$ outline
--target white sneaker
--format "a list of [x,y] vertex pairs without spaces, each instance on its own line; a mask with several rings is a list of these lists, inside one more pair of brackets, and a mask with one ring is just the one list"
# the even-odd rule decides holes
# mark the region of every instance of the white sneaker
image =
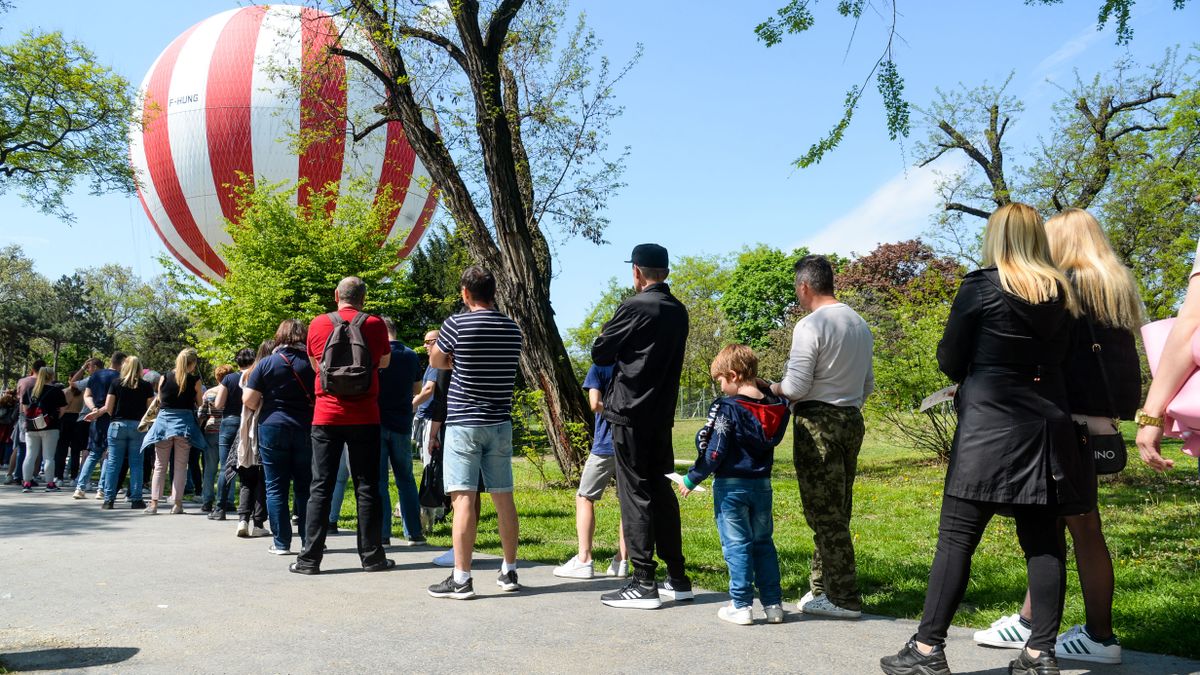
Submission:
[[81,489],[77,488],[73,494],[73,498],[77,500],[81,500],[86,499],[86,493]]
[[290,549],[284,548],[278,548],[273,544],[268,548],[268,552],[274,555],[284,556],[285,555],[293,555]]
[[435,557],[432,562],[435,566],[444,567],[454,567],[454,553],[453,549],[450,549]]
[[801,611],[804,605],[809,602],[816,598],[811,590],[801,597],[797,603],[797,609]]
[[104,498],[104,494],[102,490],[97,490],[94,498],[97,500],[103,500]]
[[976,643],[988,646],[1004,648],[1023,648],[1031,634],[1031,629],[1025,627],[1020,623],[1020,614],[1013,614],[999,618],[993,622],[989,628],[975,632],[973,638]]
[[774,604],[763,607],[767,623],[772,624],[781,624],[784,620],[784,611],[781,604]]
[[256,526],[252,526],[250,530],[250,537],[266,537],[271,535],[270,531],[265,528]]
[[835,604],[825,595],[820,595],[813,598],[802,604],[800,608],[803,613],[818,616],[840,619],[858,619],[861,615],[861,611],[843,608]]
[[553,571],[554,576],[562,578],[585,579],[592,579],[594,575],[594,562],[590,561],[585,563],[578,560],[578,554],[562,565],[555,567]]
[[721,606],[718,612],[718,617],[723,620],[738,625],[751,625],[753,621],[752,607],[749,606],[740,608],[735,607],[732,602]]
[[240,538],[246,538],[250,536],[250,523],[247,521],[238,521],[236,532],[236,536]]
[[1058,636],[1055,647],[1055,653],[1060,658],[1069,660],[1084,661],[1108,664],[1120,664],[1122,660],[1120,643],[1115,636],[1107,644],[1094,640],[1081,625],[1074,625],[1064,633]]
[[607,577],[626,578],[628,575],[629,564],[627,560],[622,560],[614,557],[605,574]]

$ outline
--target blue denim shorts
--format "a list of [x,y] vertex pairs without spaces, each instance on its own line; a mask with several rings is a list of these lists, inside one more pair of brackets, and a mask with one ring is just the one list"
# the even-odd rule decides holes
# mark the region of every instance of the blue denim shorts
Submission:
[[448,424],[443,445],[443,479],[445,492],[478,490],[481,474],[486,493],[504,493],[513,491],[512,456],[512,422],[505,422],[500,424],[474,427]]

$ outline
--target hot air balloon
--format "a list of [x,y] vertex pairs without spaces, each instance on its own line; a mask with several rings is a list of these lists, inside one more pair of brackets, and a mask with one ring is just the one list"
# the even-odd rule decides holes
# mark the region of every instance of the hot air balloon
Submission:
[[[390,122],[355,143],[348,120],[365,118],[381,100],[364,83],[359,64],[328,53],[329,47],[339,44],[371,54],[365,35],[338,18],[314,9],[287,5],[247,6],[223,12],[194,25],[174,40],[153,63],[141,86],[143,123],[131,129],[130,152],[141,202],[156,232],[177,260],[194,273],[211,281],[225,277],[226,266],[219,254],[221,244],[231,243],[224,219],[236,222],[238,214],[231,186],[239,184],[238,171],[261,182],[307,183],[297,191],[297,199],[307,200],[310,191],[335,181],[344,192],[353,181],[364,179],[375,188],[377,200],[387,189],[397,205],[389,237],[406,236],[401,258],[417,245],[437,205],[430,174],[415,156],[400,122]],[[320,128],[315,141],[296,147],[292,135]]]

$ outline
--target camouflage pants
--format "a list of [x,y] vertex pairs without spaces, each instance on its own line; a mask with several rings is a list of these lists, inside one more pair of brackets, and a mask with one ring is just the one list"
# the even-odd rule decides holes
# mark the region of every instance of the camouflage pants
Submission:
[[814,552],[811,564],[810,587],[814,595],[826,594],[834,604],[846,609],[861,610],[861,599],[857,581],[853,540],[849,529],[853,500],[853,484],[856,476],[857,460],[865,430],[861,411],[851,407],[839,407],[817,402],[802,402],[795,407],[793,438],[793,457],[805,520],[814,533]]

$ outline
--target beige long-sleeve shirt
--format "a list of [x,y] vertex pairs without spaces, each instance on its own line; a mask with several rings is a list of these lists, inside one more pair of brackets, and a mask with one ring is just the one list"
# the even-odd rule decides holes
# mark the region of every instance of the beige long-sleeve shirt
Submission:
[[819,401],[838,406],[861,408],[867,396],[873,391],[874,383],[872,361],[873,337],[866,321],[847,305],[840,302],[818,308],[799,321],[794,328],[792,343],[780,388],[781,393],[791,401]]

